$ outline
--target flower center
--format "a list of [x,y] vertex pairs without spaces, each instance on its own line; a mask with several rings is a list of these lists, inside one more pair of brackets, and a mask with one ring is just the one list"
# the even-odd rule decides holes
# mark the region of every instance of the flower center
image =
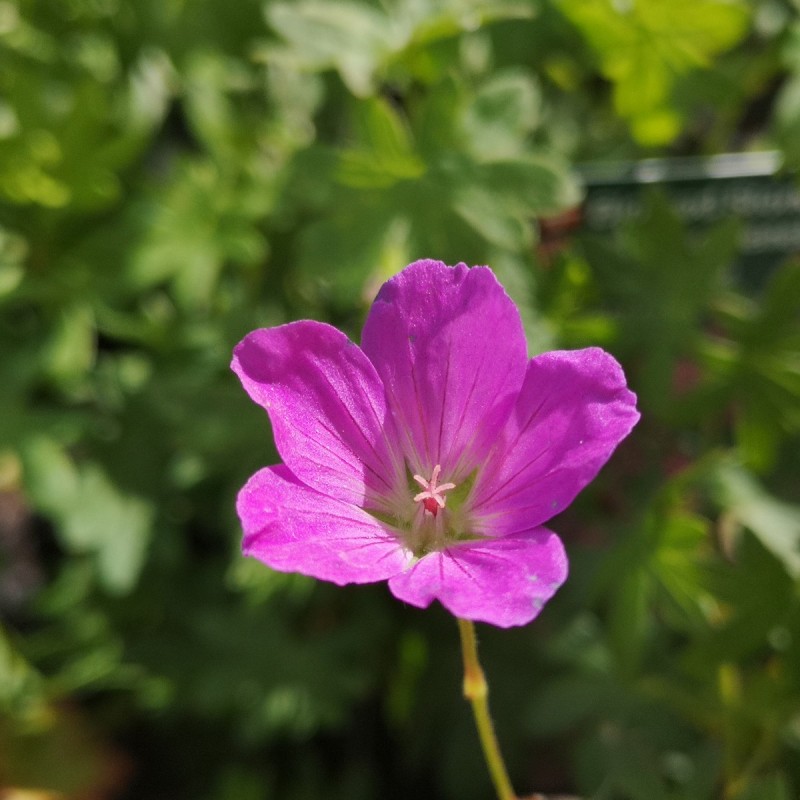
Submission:
[[435,517],[440,509],[445,508],[446,502],[446,498],[444,492],[456,488],[456,484],[452,483],[437,484],[441,468],[437,463],[433,470],[430,481],[421,476],[416,474],[412,478],[425,490],[413,496],[414,502],[422,502],[425,514],[429,514]]

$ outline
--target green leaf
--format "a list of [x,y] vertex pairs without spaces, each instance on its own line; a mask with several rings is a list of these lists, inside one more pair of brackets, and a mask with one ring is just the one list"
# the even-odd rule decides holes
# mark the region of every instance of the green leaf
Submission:
[[273,3],[267,6],[266,13],[269,24],[286,41],[286,46],[273,48],[266,52],[267,57],[296,67],[318,70],[333,68],[338,70],[345,84],[356,96],[367,96],[374,89],[374,73],[388,54],[402,46],[404,39],[404,32],[382,12],[364,3],[350,2],[329,3],[318,0],[302,0],[295,3]]
[[577,201],[577,188],[567,171],[557,160],[542,156],[529,155],[518,159],[497,161],[472,165],[461,163],[451,171],[446,172],[445,176],[453,181],[453,209],[490,242],[513,251],[520,250],[529,245],[533,233],[532,226],[535,217],[568,207]]
[[266,242],[256,223],[270,207],[272,200],[268,178],[251,172],[245,176],[239,173],[235,163],[216,164],[209,160],[197,158],[179,164],[168,187],[147,199],[137,211],[146,216],[148,224],[140,240],[130,253],[125,276],[132,289],[141,291],[169,279],[179,306],[189,309],[207,309],[212,303],[225,265],[251,265],[263,258],[267,248]]
[[510,215],[491,190],[478,184],[470,183],[456,189],[453,198],[454,211],[469,225],[490,243],[513,252],[521,250],[532,243],[532,227],[516,215]]
[[96,334],[94,316],[90,308],[84,305],[74,305],[63,310],[44,355],[44,362],[47,374],[56,381],[63,383],[73,382],[86,374],[94,362]]
[[790,788],[790,784],[785,774],[781,772],[775,772],[760,779],[754,780],[748,785],[742,793],[738,795],[737,800],[790,800],[793,796]]
[[749,10],[745,3],[727,0],[638,0],[622,3],[611,0],[557,0],[557,5],[584,36],[597,55],[601,71],[614,84],[614,101],[617,112],[632,123],[634,133],[642,144],[655,145],[669,143],[679,131],[677,112],[670,107],[672,91],[677,79],[693,70],[709,67],[712,57],[736,44],[746,34]]
[[15,645],[8,631],[0,625],[0,708],[4,713],[24,720],[32,716],[36,716],[44,711],[46,698],[45,682],[42,676],[24,657]]
[[115,487],[98,465],[89,463],[77,465],[52,441],[41,438],[29,443],[23,453],[26,487],[31,497],[41,511],[53,518],[62,544],[71,552],[77,554],[91,554],[94,558],[99,579],[106,589],[117,594],[125,594],[133,588],[143,565],[152,530],[153,510],[149,503],[137,497],[125,494]]
[[659,541],[653,560],[653,567],[659,583],[680,616],[676,621],[681,627],[692,629],[703,629],[707,623],[707,618],[710,609],[714,609],[716,605],[708,587],[708,578],[703,562],[708,559],[709,523],[703,518],[679,510],[670,514],[661,524]]
[[643,569],[629,569],[627,573],[620,577],[612,595],[608,627],[611,645],[620,673],[626,677],[633,677],[638,671],[644,651],[651,623],[650,614],[650,606],[653,584],[651,576]]
[[781,431],[775,423],[776,419],[774,412],[769,406],[757,401],[749,390],[745,389],[745,395],[735,409],[735,431],[737,444],[744,462],[749,467],[758,472],[765,472],[775,463],[781,442]]
[[717,468],[714,475],[717,499],[725,510],[738,522],[749,529],[756,536],[763,546],[777,558],[792,578],[800,579],[800,507],[783,502],[773,497],[764,490],[750,473],[735,464],[723,462]]
[[396,110],[383,99],[370,99],[358,104],[354,117],[354,122],[359,144],[340,153],[336,177],[343,185],[366,189],[388,187],[400,181],[422,178],[427,166],[414,149],[410,134]]
[[27,242],[23,237],[7,229],[0,225],[0,301],[13,292],[22,281],[25,273],[24,260],[28,253],[29,249]]
[[538,86],[527,72],[512,70],[507,70],[494,74],[481,85],[462,115],[462,125],[468,151],[478,160],[494,161],[520,155],[525,147],[527,138],[539,121],[541,97]]

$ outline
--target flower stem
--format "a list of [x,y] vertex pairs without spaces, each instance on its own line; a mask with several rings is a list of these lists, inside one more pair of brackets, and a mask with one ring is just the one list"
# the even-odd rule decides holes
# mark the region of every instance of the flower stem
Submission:
[[468,620],[457,618],[461,640],[464,668],[463,692],[466,699],[471,703],[478,732],[488,769],[499,800],[517,800],[499,746],[489,712],[488,701],[488,687],[478,656],[474,624]]

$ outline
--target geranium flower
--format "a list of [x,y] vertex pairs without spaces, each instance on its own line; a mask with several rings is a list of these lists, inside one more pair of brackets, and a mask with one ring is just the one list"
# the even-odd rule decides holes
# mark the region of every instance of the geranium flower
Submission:
[[244,529],[243,551],[277,570],[298,572],[342,585],[387,580],[391,591],[400,600],[425,608],[436,598],[455,616],[505,627],[530,622],[567,577],[567,560],[561,540],[542,524],[563,510],[596,474],[639,418],[619,364],[600,348],[545,353],[529,360],[519,312],[490,269],[425,260],[414,262],[382,287],[366,319],[360,348],[334,327],[311,320],[253,331],[235,349],[232,366],[250,397],[268,411],[282,464],[257,471],[240,492],[236,506]]

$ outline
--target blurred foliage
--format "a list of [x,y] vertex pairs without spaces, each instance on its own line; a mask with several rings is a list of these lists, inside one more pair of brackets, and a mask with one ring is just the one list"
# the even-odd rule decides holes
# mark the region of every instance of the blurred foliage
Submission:
[[639,218],[606,239],[579,236],[557,248],[537,246],[535,219],[569,207],[581,197],[571,166],[592,159],[780,148],[789,167],[800,168],[800,4],[786,0],[379,0],[270,2],[266,0],[1,0],[0,5],[0,684],[0,783],[5,797],[229,800],[441,797],[478,800],[491,794],[460,685],[457,629],[440,607],[423,613],[395,603],[383,586],[335,588],[241,559],[232,502],[250,472],[277,459],[263,413],[251,405],[228,370],[231,347],[250,329],[304,317],[329,320],[357,336],[366,309],[380,282],[417,257],[491,264],[521,307],[532,351],[600,344],[623,360],[644,419],[598,479],[552,526],[564,536],[573,566],[570,581],[536,622],[522,631],[479,631],[498,727],[518,789],[567,792],[602,800],[789,800],[800,791],[800,266],[788,257],[754,293],[733,279],[740,227],[730,219],[705,232],[688,231],[662,195],[652,193]]

